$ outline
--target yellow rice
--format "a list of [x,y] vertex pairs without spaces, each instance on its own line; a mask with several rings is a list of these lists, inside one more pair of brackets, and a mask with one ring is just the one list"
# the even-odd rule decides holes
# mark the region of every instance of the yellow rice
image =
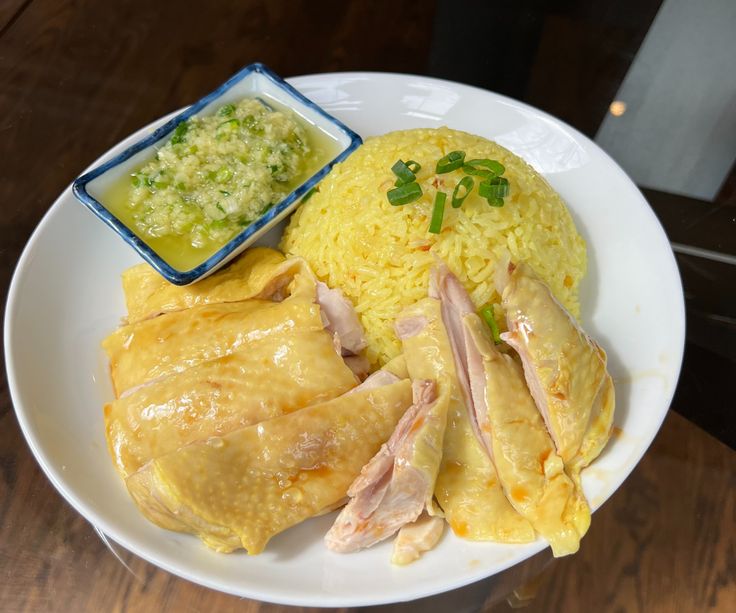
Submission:
[[[525,261],[549,284],[557,298],[575,315],[579,313],[578,286],[586,270],[586,246],[561,198],[531,166],[498,144],[477,136],[447,128],[398,131],[370,139],[343,163],[336,166],[320,185],[319,190],[293,216],[280,245],[286,254],[304,256],[320,279],[342,290],[354,303],[370,341],[366,356],[374,366],[383,364],[400,353],[400,344],[393,331],[394,320],[402,308],[426,296],[430,269],[439,257],[464,283],[477,307],[501,301],[494,287],[494,273],[497,262],[510,255],[512,261]],[[450,206],[452,190],[463,175],[461,170],[439,176],[434,173],[436,162],[452,150],[466,151],[466,159],[487,158],[499,160],[505,167],[511,190],[502,208],[494,208],[477,195],[477,185],[459,209]],[[386,195],[396,179],[390,169],[398,159],[418,161],[422,166],[416,177],[424,192],[420,200],[403,206],[391,206]],[[448,193],[442,232],[439,236],[427,232],[439,179],[439,188]]]

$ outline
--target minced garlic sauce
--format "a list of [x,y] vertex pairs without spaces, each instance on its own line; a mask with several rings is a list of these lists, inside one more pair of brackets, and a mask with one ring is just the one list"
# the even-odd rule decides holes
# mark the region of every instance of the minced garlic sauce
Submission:
[[236,103],[223,105],[214,115],[193,118],[179,125],[167,143],[158,150],[156,156],[123,182],[115,186],[109,196],[110,210],[176,269],[187,270],[201,263],[331,159],[335,148],[328,138],[299,120],[293,112],[276,110],[257,99],[244,99]]

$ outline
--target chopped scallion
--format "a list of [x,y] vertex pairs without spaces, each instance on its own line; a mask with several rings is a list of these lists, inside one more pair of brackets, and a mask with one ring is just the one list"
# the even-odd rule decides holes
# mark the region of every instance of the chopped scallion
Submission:
[[390,204],[395,206],[404,205],[415,201],[421,197],[422,193],[421,187],[415,182],[411,182],[392,189],[387,192],[387,196]]
[[398,160],[391,168],[392,171],[397,177],[395,185],[399,186],[410,183],[416,180],[416,177],[413,171],[402,160]]
[[470,193],[474,185],[474,181],[472,177],[466,176],[461,179],[455,187],[452,196],[452,208],[459,208]]
[[455,170],[463,166],[465,156],[465,152],[461,151],[452,151],[440,159],[437,163],[435,171],[438,174],[444,174]]
[[407,167],[410,171],[416,175],[419,171],[421,169],[421,165],[417,162],[413,160],[410,160],[405,163]]
[[428,230],[430,233],[439,234],[441,230],[443,220],[446,197],[447,197],[444,192],[438,191],[435,197],[434,206],[430,225]]
[[495,318],[493,305],[487,305],[480,309],[480,314],[490,329],[495,344],[501,344],[500,331],[497,322]]
[[503,206],[503,198],[509,194],[510,189],[508,180],[504,177],[491,177],[491,178],[480,183],[478,189],[480,196],[488,200],[490,205],[498,207]]
[[306,194],[302,197],[301,202],[303,203],[310,199],[318,190],[318,188],[317,187],[313,187],[309,190],[308,190]]
[[463,170],[466,174],[486,177],[502,175],[505,171],[505,167],[497,161],[488,159],[475,159],[465,162],[463,166]]
[[232,115],[235,110],[235,105],[233,104],[226,104],[218,110],[217,114],[220,116],[227,117],[231,115]]

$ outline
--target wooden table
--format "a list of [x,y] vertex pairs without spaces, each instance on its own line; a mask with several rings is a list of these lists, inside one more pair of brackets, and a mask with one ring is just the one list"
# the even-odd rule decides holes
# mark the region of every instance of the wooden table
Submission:
[[[6,289],[16,261],[31,231],[62,189],[95,157],[139,126],[200,96],[241,66],[262,59],[284,76],[344,69],[370,69],[425,73],[428,66],[440,66],[430,34],[436,17],[433,3],[355,2],[217,2],[214,10],[175,1],[106,3],[89,0],[4,0],[0,5],[0,282]],[[651,449],[621,489],[598,511],[578,555],[552,562],[547,551],[508,573],[426,601],[388,608],[401,611],[507,611],[507,597],[516,604],[527,602],[530,611],[736,611],[736,453],[672,411]],[[65,503],[42,474],[20,434],[4,378],[0,382],[0,611],[279,611],[291,608],[241,600],[202,588],[163,572],[117,547],[109,549],[94,529]],[[643,33],[630,33],[632,40],[618,36],[621,45],[637,43]],[[609,79],[618,65],[606,58]],[[580,125],[592,121],[589,108]]]

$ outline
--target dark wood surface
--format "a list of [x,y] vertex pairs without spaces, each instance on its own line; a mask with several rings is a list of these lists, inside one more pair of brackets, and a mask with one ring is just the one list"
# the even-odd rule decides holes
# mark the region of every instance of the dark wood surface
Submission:
[[[499,83],[490,61],[478,60],[481,71],[471,74],[465,62],[447,60],[447,3],[397,2],[217,1],[212,7],[172,0],[119,2],[44,0],[0,0],[0,258],[0,285],[4,296],[16,261],[32,230],[60,192],[93,159],[133,130],[165,113],[192,101],[249,62],[261,59],[284,76],[338,70],[383,70],[453,77],[521,96],[543,107],[550,76],[547,50],[558,34],[566,37],[554,61],[570,53],[588,55],[579,70],[563,75],[573,98],[556,89],[552,98],[553,111],[590,133],[607,102],[605,98],[625,72],[625,60],[634,54],[659,3],[647,2],[638,21],[631,16],[633,2],[611,26],[602,20],[585,29],[593,17],[577,18],[564,10],[546,19],[537,2],[529,9],[508,9],[505,25],[521,33],[506,56],[495,54],[494,61],[505,63],[523,58],[527,85],[510,77]],[[551,562],[546,552],[506,574],[420,603],[392,606],[396,611],[509,611],[508,601],[528,604],[528,611],[736,611],[736,453],[682,417],[671,412],[655,443],[626,483],[597,514],[577,556]],[[68,506],[42,474],[19,432],[4,377],[0,379],[0,611],[284,611],[292,609],[237,599],[182,581],[113,546],[119,561],[90,525]],[[596,72],[600,95],[577,106],[575,93]]]
[[[736,454],[676,413],[670,413],[656,441],[627,481],[593,517],[591,528],[577,554],[554,562],[547,551],[507,573],[446,594],[413,603],[368,609],[413,613],[429,611],[509,611],[508,599],[515,600],[514,590],[525,599],[529,612],[612,611],[656,613],[660,612],[733,611],[736,604],[735,566],[736,560]],[[0,418],[0,450],[2,454],[2,479],[0,486],[0,611],[30,611],[197,611],[290,612],[298,609],[249,601],[221,594],[177,578],[112,545],[121,559],[116,558],[92,527],[59,496],[41,472],[25,446],[11,412]]]

